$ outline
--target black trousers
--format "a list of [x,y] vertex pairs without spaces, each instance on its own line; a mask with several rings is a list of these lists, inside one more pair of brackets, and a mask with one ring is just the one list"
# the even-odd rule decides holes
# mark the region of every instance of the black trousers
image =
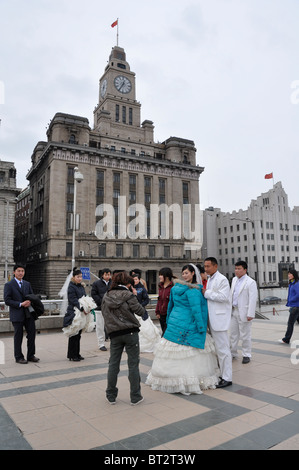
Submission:
[[27,337],[27,360],[32,358],[35,354],[35,340],[36,334],[35,321],[32,316],[29,318],[25,318],[25,320],[21,322],[13,322],[14,332],[14,356],[16,360],[24,359],[24,356],[22,352],[23,328],[25,328],[27,334],[26,339]]
[[79,357],[80,353],[80,344],[81,334],[82,330],[80,330],[78,334],[74,336],[69,337],[68,344],[67,358],[72,359],[76,359]]
[[162,338],[166,330],[167,326],[166,321],[167,315],[161,315],[159,319],[160,324],[162,331]]

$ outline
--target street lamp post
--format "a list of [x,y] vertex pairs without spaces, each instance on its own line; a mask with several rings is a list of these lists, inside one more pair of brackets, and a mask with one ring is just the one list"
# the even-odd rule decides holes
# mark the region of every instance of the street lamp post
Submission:
[[75,236],[77,227],[76,226],[76,213],[77,187],[77,183],[81,183],[82,182],[84,178],[82,173],[80,173],[78,167],[74,167],[74,192],[73,213],[73,218],[72,231],[73,229],[72,236],[72,272],[75,266]]

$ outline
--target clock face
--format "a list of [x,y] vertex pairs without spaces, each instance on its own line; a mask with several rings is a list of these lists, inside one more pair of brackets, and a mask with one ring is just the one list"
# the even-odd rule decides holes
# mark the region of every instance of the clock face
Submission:
[[106,79],[102,82],[101,87],[101,96],[104,97],[106,93],[107,87],[107,81]]
[[117,90],[121,93],[125,94],[130,92],[132,88],[132,85],[129,79],[123,76],[117,76],[114,80],[114,84]]

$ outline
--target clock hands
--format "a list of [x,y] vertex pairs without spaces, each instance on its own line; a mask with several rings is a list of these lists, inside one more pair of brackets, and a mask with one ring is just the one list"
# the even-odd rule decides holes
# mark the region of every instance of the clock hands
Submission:
[[117,76],[114,81],[115,86],[119,92],[124,94],[130,92],[132,87],[131,84],[131,83],[126,77],[122,76]]

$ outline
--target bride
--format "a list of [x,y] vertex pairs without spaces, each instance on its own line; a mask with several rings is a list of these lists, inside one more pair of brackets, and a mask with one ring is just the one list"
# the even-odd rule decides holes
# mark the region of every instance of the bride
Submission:
[[182,268],[182,280],[175,280],[170,296],[167,315],[167,328],[156,349],[152,367],[145,382],[154,390],[170,393],[181,393],[187,395],[192,393],[199,394],[210,388],[215,388],[219,380],[217,359],[213,339],[207,331],[208,314],[207,303],[201,292],[201,278],[197,267],[191,263]]

